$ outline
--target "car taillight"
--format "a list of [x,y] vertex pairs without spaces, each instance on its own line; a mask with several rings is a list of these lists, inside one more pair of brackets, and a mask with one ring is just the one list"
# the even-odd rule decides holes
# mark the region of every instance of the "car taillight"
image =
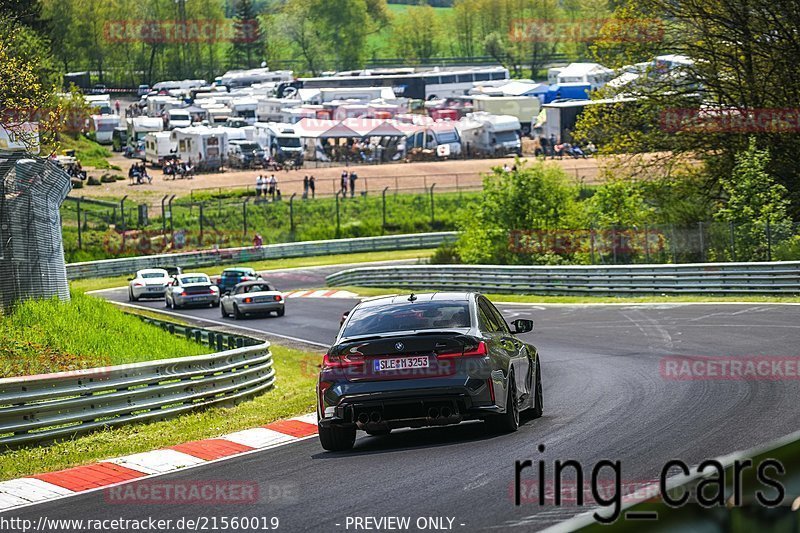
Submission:
[[253,299],[249,297],[243,299],[244,303],[252,303]]
[[142,287],[146,284],[139,282],[135,282],[134,285],[136,287]]
[[468,346],[463,349],[463,351],[437,353],[437,358],[442,359],[461,357],[482,357],[488,354],[487,346],[484,341],[480,341],[476,346]]
[[280,295],[275,295],[274,298],[275,301],[280,301],[282,300],[282,296]]
[[323,358],[323,370],[328,369],[342,368],[358,366],[363,366],[365,362],[363,354],[351,354],[337,355],[325,354]]

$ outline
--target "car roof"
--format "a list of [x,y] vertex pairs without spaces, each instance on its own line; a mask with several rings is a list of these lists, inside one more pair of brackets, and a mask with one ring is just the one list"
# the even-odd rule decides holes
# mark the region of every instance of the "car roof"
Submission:
[[183,279],[189,277],[193,277],[202,276],[208,278],[208,275],[204,273],[185,273],[175,276],[180,279]]
[[[414,302],[463,302],[468,301],[477,293],[465,292],[436,292],[432,293],[424,293],[418,294],[414,293],[415,298]],[[361,303],[360,307],[365,308],[390,304],[396,304],[409,303],[410,292],[406,294],[390,296],[372,299]]]
[[254,272],[256,271],[252,268],[248,267],[236,267],[232,268],[228,268],[223,270],[223,273],[228,272]]

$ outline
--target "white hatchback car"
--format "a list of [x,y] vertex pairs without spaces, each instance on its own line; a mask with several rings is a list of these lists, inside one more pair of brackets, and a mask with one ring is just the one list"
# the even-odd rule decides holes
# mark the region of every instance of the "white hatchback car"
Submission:
[[135,278],[130,278],[128,291],[129,301],[137,301],[141,298],[160,298],[164,297],[167,285],[170,283],[170,277],[167,271],[163,269],[145,269],[137,271]]

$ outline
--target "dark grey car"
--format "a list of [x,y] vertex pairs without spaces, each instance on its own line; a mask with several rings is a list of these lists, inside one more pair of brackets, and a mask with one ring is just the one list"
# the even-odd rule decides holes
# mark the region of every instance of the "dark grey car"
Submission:
[[334,451],[351,449],[358,429],[371,434],[385,434],[396,428],[455,424],[472,419],[484,419],[492,431],[515,431],[519,424],[520,411],[530,409],[534,419],[542,414],[542,390],[539,360],[535,347],[520,340],[516,335],[533,330],[532,320],[516,320],[511,329],[488,298],[476,293],[433,293],[382,298],[361,302],[347,316],[334,344],[324,357],[317,388],[319,437],[323,448]]

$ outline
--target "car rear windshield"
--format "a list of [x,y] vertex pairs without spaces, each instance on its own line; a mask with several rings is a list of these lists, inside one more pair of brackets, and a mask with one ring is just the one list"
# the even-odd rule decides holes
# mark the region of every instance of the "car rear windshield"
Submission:
[[140,276],[144,279],[149,279],[162,278],[166,276],[162,273],[145,273]]
[[227,272],[223,272],[222,274],[222,278],[238,278],[251,275],[253,274],[251,272],[243,271],[229,271]]
[[188,284],[195,283],[208,283],[209,281],[207,277],[203,276],[189,276],[181,278],[182,283]]
[[467,302],[411,302],[403,304],[389,303],[382,305],[374,305],[358,308],[352,312],[343,333],[343,337],[349,337],[415,330],[428,330],[448,328],[465,328],[470,326],[469,306]]

